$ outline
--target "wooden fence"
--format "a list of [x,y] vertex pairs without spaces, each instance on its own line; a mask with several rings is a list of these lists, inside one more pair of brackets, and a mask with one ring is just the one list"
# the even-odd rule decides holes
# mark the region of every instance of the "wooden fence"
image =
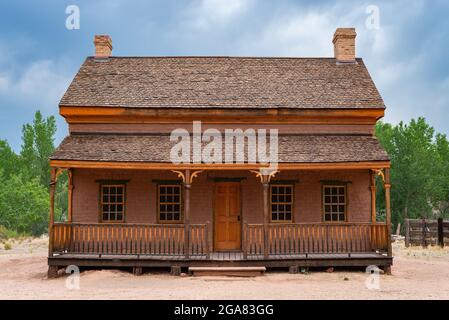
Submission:
[[436,220],[424,219],[405,219],[405,243],[406,247],[413,245],[419,245],[423,246],[434,245],[441,245],[439,246],[449,245],[449,220],[444,220],[440,218]]

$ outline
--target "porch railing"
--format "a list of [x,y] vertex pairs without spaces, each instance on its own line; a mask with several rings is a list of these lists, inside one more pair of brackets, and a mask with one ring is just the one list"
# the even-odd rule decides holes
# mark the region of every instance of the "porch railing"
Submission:
[[[186,227],[181,224],[98,224],[72,223],[55,223],[53,227],[51,239],[53,246],[53,253],[95,254],[110,255],[125,254],[148,255],[185,255],[186,251],[185,238]],[[190,224],[189,228],[190,238],[189,254],[193,256],[201,255],[205,255],[209,252],[207,239],[208,239],[206,224]]]
[[[268,224],[268,255],[286,255],[312,253],[356,253],[377,251],[387,251],[388,245],[387,225],[381,223],[373,224],[353,223],[333,224],[325,223],[314,224],[292,223]],[[248,255],[264,255],[264,224],[245,224],[244,227],[245,240],[243,246],[244,252]]]
[[[123,254],[165,256],[185,256],[187,250],[185,233],[187,229],[184,224],[110,224],[62,223],[55,223],[50,238],[52,245],[52,253],[115,255]],[[272,223],[267,226],[268,250],[268,255],[288,255],[314,253],[362,253],[377,251],[388,251],[388,238],[387,225],[383,223],[317,223],[313,224],[299,223]],[[188,228],[189,234],[189,256],[203,256],[208,257],[212,251],[212,230],[209,223],[204,224],[190,224]],[[242,249],[244,256],[264,255],[264,224],[248,224],[244,223],[243,228],[243,234]]]

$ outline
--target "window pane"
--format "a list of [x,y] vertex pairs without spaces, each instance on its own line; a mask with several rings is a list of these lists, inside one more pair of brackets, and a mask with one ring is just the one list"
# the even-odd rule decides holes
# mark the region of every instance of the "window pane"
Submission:
[[159,202],[160,220],[165,221],[173,221],[180,220],[181,208],[181,187],[178,185],[159,185]]
[[325,221],[330,221],[331,219],[331,215],[329,214],[325,214]]
[[340,221],[344,221],[345,219],[344,213],[340,213],[342,214],[339,214],[339,219]]
[[290,221],[292,216],[293,191],[293,186],[271,185],[271,203],[272,221],[281,221],[286,220]]
[[102,185],[102,193],[103,195],[101,199],[102,217],[102,221],[123,221],[124,205],[123,206],[124,199],[124,192],[125,188],[122,186],[116,186]]

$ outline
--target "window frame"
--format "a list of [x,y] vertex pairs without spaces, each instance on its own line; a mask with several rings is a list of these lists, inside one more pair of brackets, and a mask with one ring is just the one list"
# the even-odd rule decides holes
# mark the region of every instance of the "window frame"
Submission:
[[[323,184],[322,185],[322,196],[321,200],[322,204],[322,221],[325,223],[329,223],[333,224],[344,223],[348,222],[348,203],[347,188],[347,184],[345,183],[325,183]],[[335,221],[333,220],[326,220],[326,216],[325,205],[326,205],[325,198],[325,190],[327,187],[334,188],[339,187],[343,187],[344,189],[344,219]],[[342,204],[338,202],[337,206]],[[335,205],[333,204],[329,204],[330,206]],[[331,217],[332,219],[332,213],[330,213]],[[337,214],[340,215],[340,213]]]
[[[160,224],[177,224],[184,223],[184,202],[183,204],[184,198],[182,185],[181,183],[173,182],[166,182],[162,183],[157,183],[156,186],[156,203],[157,223]],[[179,187],[180,190],[179,194],[180,198],[179,203],[180,207],[180,211],[179,213],[180,215],[179,220],[161,220],[160,203],[160,188],[163,187],[168,187],[166,186],[173,187]],[[178,204],[173,202],[173,205]]]
[[[116,183],[112,181],[109,183],[101,183],[100,186],[100,197],[99,206],[100,212],[99,217],[100,223],[106,223],[104,224],[110,223],[117,224],[126,222],[126,184],[124,183]],[[112,203],[116,205],[121,204],[123,207],[122,219],[120,220],[104,220],[103,217],[104,212],[103,211],[103,205],[107,205],[111,204],[110,202],[106,203],[103,202],[103,188],[106,187],[122,187],[123,189],[122,198],[122,202],[118,202]]]
[[[284,182],[280,181],[276,181],[276,183],[270,183],[269,188],[269,197],[270,219],[270,223],[294,223],[294,219],[295,191],[295,184],[293,183]],[[281,202],[283,203],[278,202],[275,204],[291,205],[291,218],[288,220],[273,220],[273,215],[272,204],[273,206],[272,197],[272,188],[275,187],[290,187],[292,191],[291,194],[292,197],[291,202]],[[279,212],[278,215],[279,217]]]

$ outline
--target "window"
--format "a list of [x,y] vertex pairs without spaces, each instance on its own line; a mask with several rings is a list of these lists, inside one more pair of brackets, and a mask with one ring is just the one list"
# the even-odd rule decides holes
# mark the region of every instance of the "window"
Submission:
[[125,198],[125,185],[101,185],[101,217],[103,222],[124,222]]
[[271,197],[271,219],[273,222],[292,221],[293,194],[293,185],[271,185],[270,191]]
[[177,184],[178,185],[158,185],[158,199],[159,221],[162,222],[177,222],[181,221],[181,185]]
[[323,197],[324,217],[324,221],[329,222],[338,222],[345,221],[346,211],[346,185],[323,185]]

